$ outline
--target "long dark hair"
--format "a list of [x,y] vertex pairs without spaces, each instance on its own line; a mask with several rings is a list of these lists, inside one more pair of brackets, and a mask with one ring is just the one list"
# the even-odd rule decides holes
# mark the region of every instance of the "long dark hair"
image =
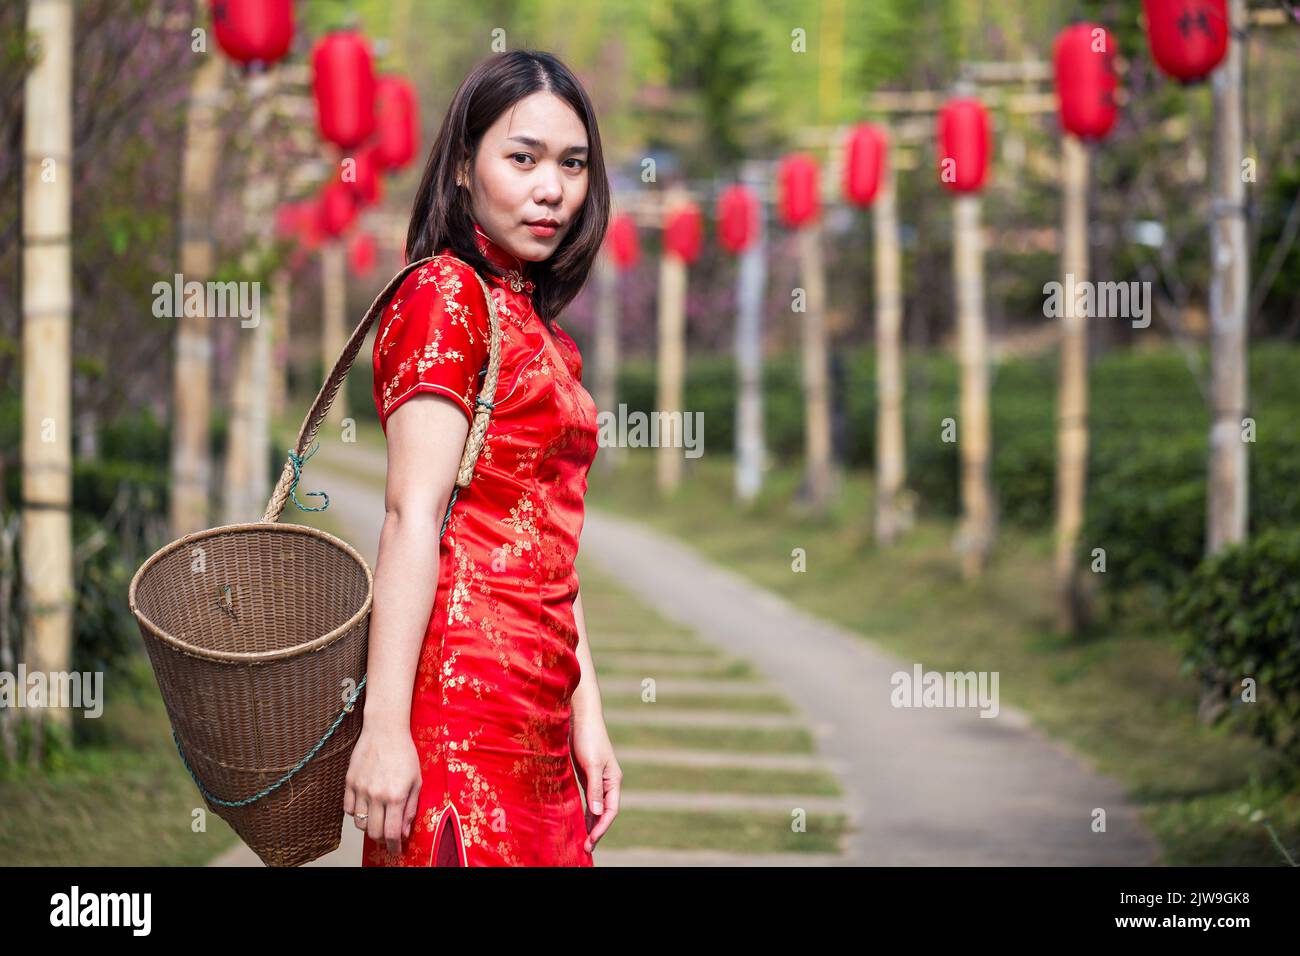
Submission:
[[406,245],[407,262],[435,255],[446,246],[481,273],[503,274],[481,254],[476,243],[469,194],[455,185],[457,167],[476,156],[484,133],[506,109],[534,92],[549,91],[566,102],[583,121],[588,139],[588,185],[586,197],[575,222],[553,255],[544,261],[529,263],[528,276],[536,285],[531,299],[538,315],[549,327],[586,282],[607,230],[610,211],[609,187],[594,110],[580,82],[560,60],[545,51],[517,50],[491,56],[478,64],[462,82],[447,111],[431,149],[412,211]]

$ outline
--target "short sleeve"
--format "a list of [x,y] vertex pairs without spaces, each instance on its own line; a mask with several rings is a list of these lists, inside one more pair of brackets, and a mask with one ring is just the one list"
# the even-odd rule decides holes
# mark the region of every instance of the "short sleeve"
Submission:
[[447,396],[458,403],[472,424],[474,403],[482,380],[478,372],[485,368],[489,349],[489,320],[484,290],[471,266],[452,257],[440,257],[408,275],[386,308],[374,346],[374,398],[380,422],[386,433],[387,419],[404,401],[418,394],[430,393]]

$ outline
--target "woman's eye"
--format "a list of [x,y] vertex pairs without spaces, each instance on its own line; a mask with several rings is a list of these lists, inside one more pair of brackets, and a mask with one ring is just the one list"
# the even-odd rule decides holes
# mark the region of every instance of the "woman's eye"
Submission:
[[524,157],[526,159],[530,159],[532,158],[530,154],[524,153],[519,153],[513,154],[512,158],[517,159],[520,157]]
[[574,162],[579,165],[571,168],[578,169],[584,168],[586,164],[583,160],[575,158],[571,158],[568,162]]

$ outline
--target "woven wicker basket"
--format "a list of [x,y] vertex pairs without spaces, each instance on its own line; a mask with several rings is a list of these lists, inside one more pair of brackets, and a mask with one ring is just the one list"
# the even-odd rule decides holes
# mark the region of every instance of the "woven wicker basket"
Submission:
[[[321,530],[277,522],[300,477],[302,461],[371,327],[410,271],[441,257],[430,257],[406,265],[381,292],[351,336],[312,405],[260,522],[229,525],[191,533],[163,547],[137,569],[128,593],[170,719],[177,748],[210,810],[224,819],[268,866],[304,865],[337,848],[341,841],[345,779],[351,753],[361,729],[373,578],[366,561],[347,543]],[[486,433],[500,367],[500,329],[493,298],[480,277],[489,308],[491,337],[487,367],[447,515],[460,488],[468,487]]]

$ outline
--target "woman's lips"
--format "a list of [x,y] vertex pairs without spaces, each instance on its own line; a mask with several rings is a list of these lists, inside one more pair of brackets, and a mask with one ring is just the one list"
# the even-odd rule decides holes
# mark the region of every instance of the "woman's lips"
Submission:
[[539,223],[526,223],[527,226],[534,235],[541,238],[548,238],[554,236],[558,230],[559,226]]

